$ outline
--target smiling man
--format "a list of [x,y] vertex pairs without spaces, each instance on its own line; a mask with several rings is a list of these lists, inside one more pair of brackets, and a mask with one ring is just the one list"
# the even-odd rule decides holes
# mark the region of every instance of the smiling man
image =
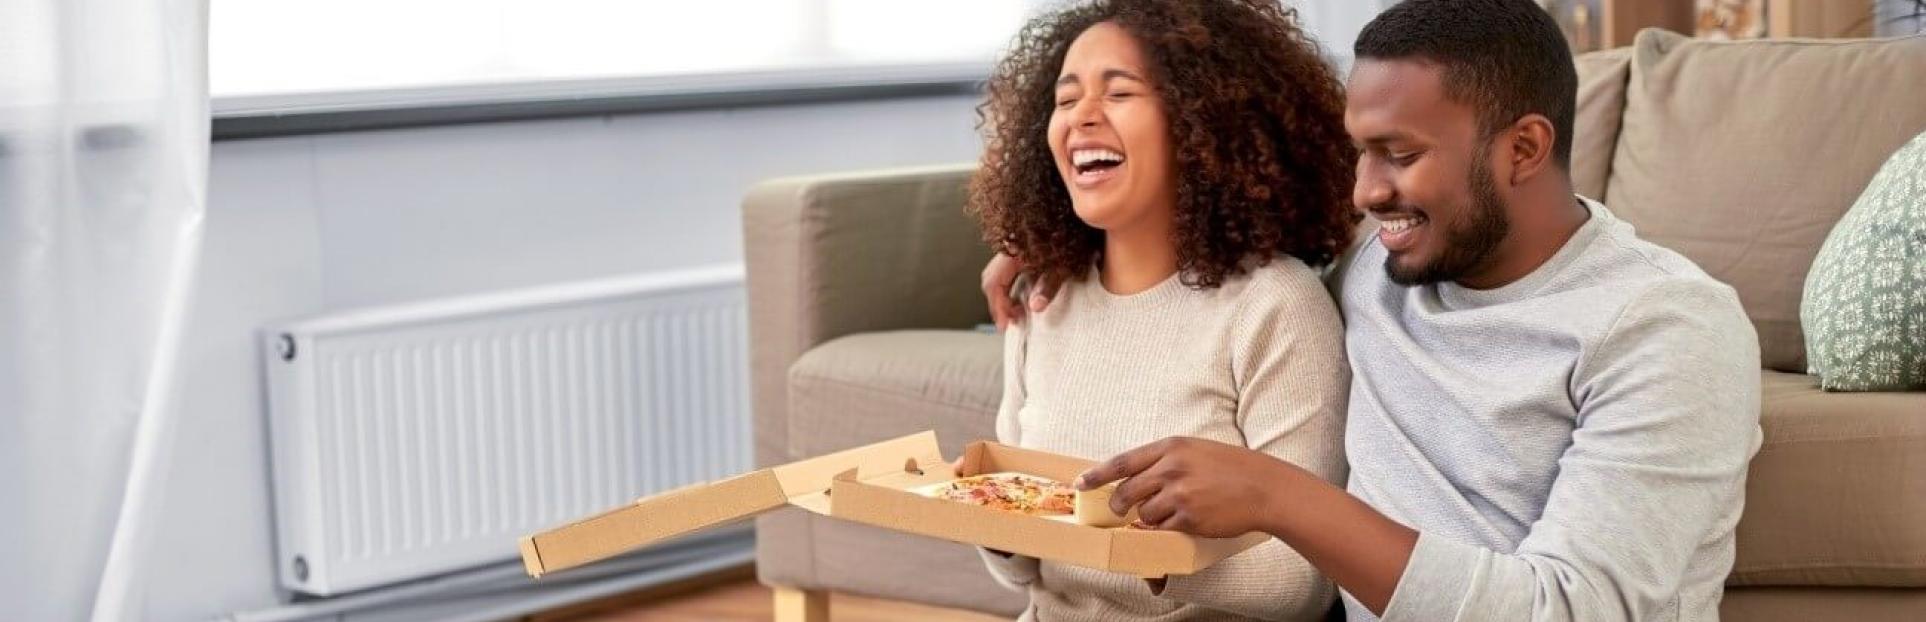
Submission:
[[[1084,488],[1123,480],[1112,502],[1119,510],[1138,504],[1141,516],[1156,526],[1216,537],[1266,531],[1293,547],[1341,587],[1352,620],[1716,620],[1724,580],[1731,567],[1747,464],[1759,445],[1759,346],[1734,292],[1673,252],[1644,241],[1603,205],[1574,195],[1568,171],[1576,81],[1571,57],[1551,17],[1529,0],[1409,0],[1383,13],[1359,34],[1344,123],[1361,150],[1353,201],[1381,224],[1341,273],[1340,300],[1353,376],[1345,434],[1352,478],[1342,490],[1289,463],[1239,447],[1194,439],[1168,439],[1119,455],[1084,475]],[[993,288],[1014,262],[1002,258],[985,273]]]

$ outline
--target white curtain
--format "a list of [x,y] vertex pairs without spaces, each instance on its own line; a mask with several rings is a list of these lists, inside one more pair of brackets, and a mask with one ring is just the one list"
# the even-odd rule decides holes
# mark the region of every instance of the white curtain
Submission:
[[1880,37],[1895,37],[1926,33],[1926,1],[1916,0],[1876,0],[1875,9],[1874,35]]
[[0,0],[0,616],[10,620],[138,619],[142,588],[136,568],[155,567],[142,561],[163,501],[153,496],[171,445],[176,354],[203,220],[208,147],[205,0]]

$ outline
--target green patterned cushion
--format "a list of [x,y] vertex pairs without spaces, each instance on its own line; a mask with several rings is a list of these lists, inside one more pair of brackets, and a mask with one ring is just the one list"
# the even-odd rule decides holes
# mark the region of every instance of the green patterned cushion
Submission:
[[1881,168],[1861,196],[1831,231],[1810,270],[1804,288],[1801,313],[1811,372],[1819,376],[1822,387],[1834,391],[1890,391],[1926,389],[1926,134],[1921,134],[1899,149]]

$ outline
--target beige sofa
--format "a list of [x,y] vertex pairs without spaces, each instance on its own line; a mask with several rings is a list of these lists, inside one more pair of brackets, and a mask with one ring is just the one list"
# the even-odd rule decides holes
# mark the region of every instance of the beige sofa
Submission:
[[[1825,235],[1889,153],[1926,126],[1926,38],[1881,41],[1706,43],[1650,31],[1634,47],[1583,56],[1573,172],[1579,192],[1603,200],[1650,239],[1682,252],[1737,289],[1762,339],[1764,445],[1753,462],[1724,613],[1731,620],[1926,620],[1926,393],[1826,394],[1806,374],[1797,309],[1803,277]],[[766,465],[926,429],[936,429],[950,453],[969,440],[990,437],[999,391],[999,340],[974,328],[988,320],[976,282],[988,254],[961,208],[969,165],[769,181],[753,189],[744,206],[751,325],[757,459]],[[875,595],[1002,614],[1017,613],[1024,598],[994,586],[971,550],[959,545],[885,532],[792,511],[759,519],[759,576],[795,604],[820,605],[823,590]]]

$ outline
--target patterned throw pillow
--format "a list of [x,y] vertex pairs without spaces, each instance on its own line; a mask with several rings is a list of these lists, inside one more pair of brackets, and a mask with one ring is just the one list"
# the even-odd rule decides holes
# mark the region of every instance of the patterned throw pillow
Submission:
[[1801,315],[1811,372],[1819,376],[1822,387],[1832,391],[1896,391],[1926,389],[1926,134],[1921,134],[1899,149],[1881,168],[1861,196],[1831,231],[1810,270],[1804,287]]

